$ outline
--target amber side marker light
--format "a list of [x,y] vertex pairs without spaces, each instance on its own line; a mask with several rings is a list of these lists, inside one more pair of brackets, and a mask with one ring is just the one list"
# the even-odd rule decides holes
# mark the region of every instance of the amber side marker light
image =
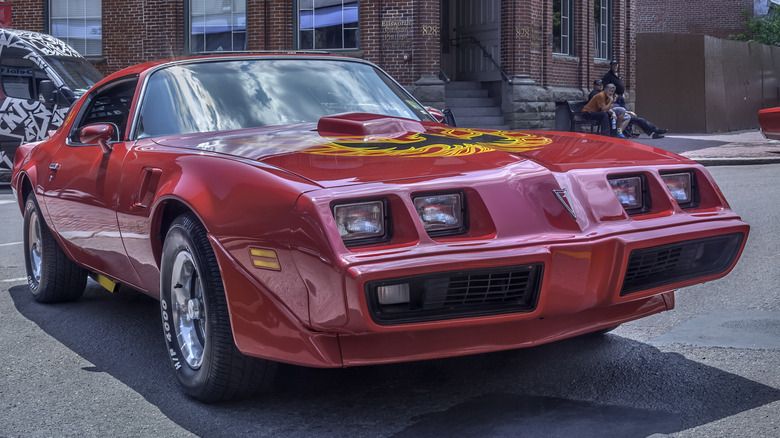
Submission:
[[280,266],[276,252],[273,250],[268,249],[250,248],[250,258],[254,267],[261,269],[280,270]]

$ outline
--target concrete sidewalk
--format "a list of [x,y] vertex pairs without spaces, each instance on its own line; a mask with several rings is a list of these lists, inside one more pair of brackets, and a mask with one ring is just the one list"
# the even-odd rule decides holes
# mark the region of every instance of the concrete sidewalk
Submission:
[[721,165],[762,164],[780,163],[780,141],[765,139],[758,130],[748,130],[725,133],[709,134],[685,134],[669,133],[662,139],[653,139],[643,134],[638,138],[632,139],[632,141],[656,147],[683,155],[708,166]]

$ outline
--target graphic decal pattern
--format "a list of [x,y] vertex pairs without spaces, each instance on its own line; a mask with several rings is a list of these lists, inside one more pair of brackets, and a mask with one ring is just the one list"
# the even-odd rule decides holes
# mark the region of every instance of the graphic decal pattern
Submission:
[[[8,173],[12,166],[13,152],[19,144],[42,140],[48,137],[48,132],[58,128],[63,122],[69,108],[56,106],[52,108],[48,108],[38,100],[7,97],[0,104],[0,139],[4,147],[0,150],[0,173]],[[57,56],[80,57],[81,55],[65,43],[48,35],[26,31],[3,29],[0,32],[0,58],[6,48],[20,49],[28,52],[24,57],[45,73],[56,87],[61,87],[65,84],[46,61],[43,56]],[[7,178],[0,177],[0,182]]]
[[39,52],[46,56],[77,57],[82,57],[79,53],[65,42],[46,34],[20,30],[6,30],[6,32],[14,34],[23,40]]
[[52,110],[37,101],[12,98],[5,98],[0,105],[0,134],[5,142],[16,139],[18,144],[42,140],[48,136],[47,131],[57,129],[63,122],[69,108],[56,107]]
[[486,131],[458,128],[433,128],[426,133],[408,133],[399,137],[370,139],[362,137],[351,139],[339,139],[330,143],[303,150],[304,153],[323,155],[362,156],[373,156],[436,157],[472,155],[496,150],[518,153],[538,149],[550,143],[551,139],[521,132],[505,131]]

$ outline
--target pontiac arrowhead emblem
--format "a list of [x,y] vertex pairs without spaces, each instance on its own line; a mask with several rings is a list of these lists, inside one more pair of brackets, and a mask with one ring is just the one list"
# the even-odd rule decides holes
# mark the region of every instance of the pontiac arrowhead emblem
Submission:
[[573,209],[568,198],[568,193],[566,188],[561,190],[552,190],[557,198],[576,221],[576,214]]

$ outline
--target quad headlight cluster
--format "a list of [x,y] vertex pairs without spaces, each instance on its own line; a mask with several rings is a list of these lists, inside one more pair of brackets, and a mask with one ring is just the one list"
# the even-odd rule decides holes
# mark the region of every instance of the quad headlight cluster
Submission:
[[[632,214],[643,213],[651,210],[652,206],[648,188],[647,177],[643,174],[610,176],[608,180],[617,198],[627,213]],[[689,208],[698,205],[694,171],[675,171],[673,172],[664,172],[660,175],[672,197],[681,208]]]
[[617,177],[608,179],[613,191],[623,207],[628,213],[642,212],[651,207],[645,203],[647,197],[645,179],[644,175]]
[[386,201],[382,200],[371,200],[369,201],[340,204],[333,205],[333,214],[340,234],[344,243],[381,241],[390,237],[389,223],[386,212],[387,208]]
[[695,178],[692,171],[682,171],[684,172],[666,173],[662,173],[661,176],[672,196],[681,208],[685,208],[695,206],[697,203],[695,187]]
[[458,193],[413,195],[413,204],[428,234],[434,236],[448,234],[458,234],[465,231],[466,223],[465,224],[466,216],[464,206],[464,197],[462,192],[456,192]]
[[[392,239],[392,223],[390,219],[389,202],[385,199],[374,199],[370,200],[344,203],[336,203],[332,205],[332,211],[340,234],[345,244],[350,245],[375,243]],[[458,192],[416,194],[412,196],[412,202],[419,218],[430,236],[438,236],[465,233],[468,227],[464,192]]]

